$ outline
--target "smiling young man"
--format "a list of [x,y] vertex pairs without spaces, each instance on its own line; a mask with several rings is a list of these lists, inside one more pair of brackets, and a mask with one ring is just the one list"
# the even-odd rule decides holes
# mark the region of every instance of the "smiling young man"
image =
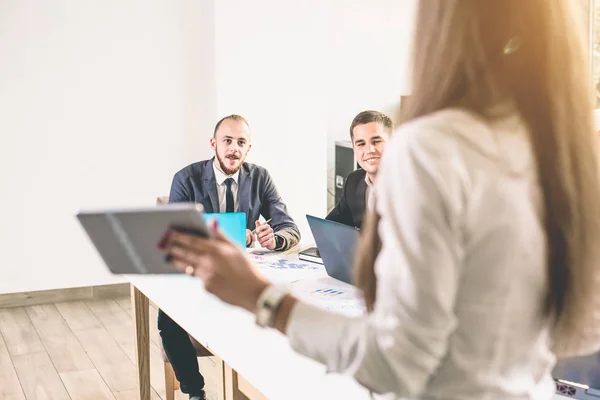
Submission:
[[[246,216],[246,245],[250,247],[255,241],[268,250],[284,251],[294,246],[300,241],[300,232],[288,212],[267,170],[259,166],[244,162],[251,147],[251,132],[247,121],[239,115],[230,115],[220,120],[216,125],[210,143],[215,155],[213,159],[193,163],[174,175],[168,203],[193,202],[202,204],[206,213],[233,212],[244,212]],[[158,325],[166,355],[171,363],[183,393],[189,394],[190,399],[204,399],[204,379],[199,372],[195,351],[187,333],[160,309],[159,314]],[[261,224],[258,220],[261,215],[267,220],[271,219],[270,224]],[[255,234],[251,233],[256,227]]]
[[351,173],[347,178],[341,198],[333,210],[327,215],[326,219],[338,222],[359,228],[361,227],[364,212],[371,201],[372,188],[379,168],[380,161],[385,145],[392,131],[392,120],[381,112],[368,110],[360,113],[353,120],[350,129],[350,134],[355,158],[361,168]]

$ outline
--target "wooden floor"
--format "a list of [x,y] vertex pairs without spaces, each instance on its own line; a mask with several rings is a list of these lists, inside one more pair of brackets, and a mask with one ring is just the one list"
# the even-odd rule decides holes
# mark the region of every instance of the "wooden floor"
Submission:
[[[0,309],[0,400],[60,400],[64,399],[81,400],[111,399],[116,400],[137,399],[137,385],[134,352],[131,305],[129,298],[112,298],[102,300],[80,301],[33,306]],[[153,400],[166,399],[163,363],[158,345],[160,338],[156,327],[157,309],[151,306],[151,379]],[[220,371],[212,358],[200,358],[200,369],[205,378],[208,400],[221,400],[217,390],[221,382]],[[177,391],[174,399],[187,399],[187,396]]]

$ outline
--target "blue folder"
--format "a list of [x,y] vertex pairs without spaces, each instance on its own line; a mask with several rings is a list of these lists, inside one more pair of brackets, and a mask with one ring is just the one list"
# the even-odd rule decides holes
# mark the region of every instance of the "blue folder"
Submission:
[[206,213],[202,214],[207,224],[216,219],[218,221],[218,225],[220,229],[230,240],[239,245],[242,249],[246,249],[246,214],[241,212],[234,213]]

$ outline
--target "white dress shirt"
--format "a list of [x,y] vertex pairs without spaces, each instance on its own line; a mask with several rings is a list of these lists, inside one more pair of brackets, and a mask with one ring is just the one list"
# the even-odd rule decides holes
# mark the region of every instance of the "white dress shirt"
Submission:
[[238,196],[239,178],[239,170],[234,174],[230,176],[225,175],[216,165],[217,162],[216,157],[213,161],[213,168],[215,175],[217,186],[218,197],[219,203],[219,209],[221,213],[226,212],[226,193],[227,187],[224,181],[229,178],[233,178],[234,181],[231,185],[231,190],[233,195],[234,203],[234,211],[238,212],[239,208]]
[[376,393],[394,393],[396,398],[497,400],[512,399],[552,399],[554,389],[551,371],[556,360],[549,348],[549,322],[542,316],[548,284],[541,195],[526,129],[516,116],[488,122],[464,111],[453,109],[438,112],[402,126],[387,145],[375,185],[377,192],[376,208],[381,216],[379,231],[383,246],[376,262],[377,298],[374,312],[367,316],[351,318],[299,301],[294,308],[287,325],[291,344],[298,352],[326,364],[330,370],[350,374]]
[[365,181],[367,185],[365,193],[365,198],[366,210],[372,210],[375,190],[374,189],[374,184],[371,179],[370,179],[368,174],[365,174]]

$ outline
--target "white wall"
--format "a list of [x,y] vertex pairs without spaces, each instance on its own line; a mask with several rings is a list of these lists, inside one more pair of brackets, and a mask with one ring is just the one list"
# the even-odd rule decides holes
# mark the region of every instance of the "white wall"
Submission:
[[185,22],[199,11],[193,0],[171,2],[159,1],[127,1],[55,0],[50,2],[5,0],[0,3],[0,179],[2,190],[0,293],[81,286],[114,282],[74,218],[77,209],[87,207],[153,204],[156,194],[167,193],[173,172],[188,161],[188,139],[198,129],[196,119],[189,117],[190,95],[188,53],[202,39],[185,37]]
[[323,94],[326,26],[326,2],[321,0],[288,1],[272,0],[258,0],[249,2],[237,0],[217,0],[216,5],[216,42],[217,108],[220,116],[236,113],[247,117],[253,132],[253,146],[247,160],[263,166],[269,170],[283,199],[305,238],[310,236],[305,214],[325,215],[326,207],[326,100]]
[[[329,0],[329,7],[327,29],[328,40],[327,79],[327,100],[328,104],[327,125],[328,190],[333,193],[334,168],[335,164],[334,142],[340,140],[350,140],[349,127],[354,116],[363,110],[372,109],[384,112],[393,119],[398,111],[400,96],[409,94],[408,73],[416,4],[416,0],[374,0],[367,2],[360,0]],[[328,209],[334,206],[332,194],[328,199]]]
[[215,31],[215,0],[190,0],[186,5],[187,11],[184,16],[184,37],[186,61],[185,66],[185,75],[187,95],[186,108],[186,162],[178,166],[172,173],[193,162],[213,156],[209,143],[216,123],[220,118],[216,104],[217,89],[215,56],[216,52]]
[[310,237],[304,214],[324,215],[327,207],[327,169],[333,162],[331,143],[338,138],[345,139],[351,118],[363,108],[392,109],[402,92],[401,75],[409,27],[402,24],[413,0],[378,0],[369,4],[355,0],[309,0],[293,2],[274,0],[185,0],[170,2],[155,0],[56,0],[50,3],[27,0],[5,0],[0,3],[0,179],[3,211],[0,234],[0,293],[5,293],[104,284],[119,280],[109,274],[73,216],[79,208],[153,204],[156,195],[167,194],[173,174],[188,163],[213,156],[207,143],[217,119],[234,112],[247,116],[254,133],[253,148],[248,160],[267,167],[305,238]]
[[300,227],[304,238],[310,241],[310,232],[306,224],[305,214],[324,215],[333,205],[333,196],[326,196],[326,188],[333,192],[334,141],[348,139],[348,128],[353,117],[364,109],[380,109],[392,116],[396,113],[401,95],[408,95],[408,70],[416,0],[375,0],[369,3],[359,0],[313,0],[301,2],[219,0],[216,4],[216,53],[217,105],[219,116],[236,112],[247,117],[255,134],[249,161],[258,163],[269,169],[293,216]]

